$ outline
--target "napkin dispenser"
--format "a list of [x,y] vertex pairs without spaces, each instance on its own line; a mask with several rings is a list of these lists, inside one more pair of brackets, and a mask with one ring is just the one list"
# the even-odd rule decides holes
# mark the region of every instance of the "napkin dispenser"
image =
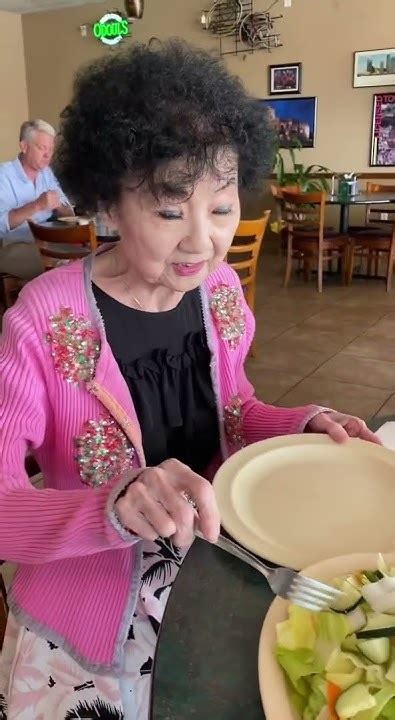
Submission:
[[352,197],[358,194],[358,182],[357,175],[352,172],[348,173],[344,173],[338,176],[338,195],[343,198]]

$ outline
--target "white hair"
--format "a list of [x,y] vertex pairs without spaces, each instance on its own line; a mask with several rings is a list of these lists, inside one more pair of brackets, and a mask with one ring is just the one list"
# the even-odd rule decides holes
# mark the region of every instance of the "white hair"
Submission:
[[20,132],[20,141],[24,141],[29,142],[32,136],[35,131],[42,132],[52,137],[56,137],[56,132],[54,128],[50,124],[45,121],[41,119],[34,119],[36,120],[26,121],[21,125]]

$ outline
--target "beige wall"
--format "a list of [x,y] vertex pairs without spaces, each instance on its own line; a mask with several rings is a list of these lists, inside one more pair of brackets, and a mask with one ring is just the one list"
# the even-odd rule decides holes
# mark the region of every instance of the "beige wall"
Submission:
[[[267,65],[271,63],[303,62],[303,82],[302,95],[318,95],[318,119],[316,148],[303,151],[303,161],[321,163],[335,170],[369,170],[369,155],[372,95],[384,88],[369,88],[353,89],[352,84],[353,51],[394,46],[395,0],[293,0],[292,7],[284,9],[282,0],[273,11],[283,13],[285,19],[277,21],[276,28],[281,32],[283,46],[270,53],[263,52],[237,57],[228,56],[227,63],[232,71],[239,74],[250,91],[260,98],[267,95]],[[79,32],[79,25],[93,22],[107,10],[108,2],[62,10],[26,15],[23,20],[30,115],[40,116],[56,124],[59,112],[68,101],[73,73],[80,64],[101,54],[112,52],[93,38],[82,38]],[[218,42],[211,34],[201,30],[199,23],[201,8],[210,4],[202,0],[148,0],[143,20],[134,22],[134,39],[145,41],[153,35],[162,38],[177,35],[209,49],[218,49]]]
[[20,124],[28,118],[28,108],[24,52],[21,15],[0,11],[0,32],[1,36],[0,49],[0,162],[11,158],[18,152],[18,136]]

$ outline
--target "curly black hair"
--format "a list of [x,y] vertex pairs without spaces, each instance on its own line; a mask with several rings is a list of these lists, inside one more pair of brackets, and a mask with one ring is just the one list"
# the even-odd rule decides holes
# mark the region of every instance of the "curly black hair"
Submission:
[[[79,207],[91,212],[110,207],[119,200],[124,181],[146,182],[156,197],[168,193],[181,197],[193,191],[194,186],[206,171],[219,172],[219,160],[224,149],[230,148],[237,153],[240,186],[248,188],[258,185],[272,168],[273,132],[268,112],[244,88],[240,80],[229,73],[222,61],[199,49],[192,48],[182,41],[174,39],[169,41],[149,46],[138,44],[129,49],[95,61],[81,70],[76,76],[71,102],[61,114],[59,140],[54,160],[54,168],[63,189]],[[161,172],[175,159],[185,159],[185,170],[177,173],[177,187],[170,189]]]

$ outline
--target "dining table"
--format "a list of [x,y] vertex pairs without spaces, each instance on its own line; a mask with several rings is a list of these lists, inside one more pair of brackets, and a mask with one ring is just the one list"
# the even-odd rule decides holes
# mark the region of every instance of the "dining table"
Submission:
[[384,206],[388,204],[395,203],[395,191],[383,193],[370,193],[360,192],[354,195],[328,194],[326,200],[327,205],[340,205],[339,224],[339,233],[344,235],[348,234],[350,223],[350,208],[357,206],[380,205]]
[[[274,597],[264,577],[245,563],[206,541],[196,538],[186,556],[171,591],[160,630],[154,663],[151,696],[150,720],[265,720],[261,701],[258,679],[258,649],[260,634],[265,616]],[[386,422],[395,420],[395,416],[375,418],[368,425],[374,432]]]
[[[117,232],[107,226],[104,222],[100,220],[95,218],[94,220],[96,228],[96,236],[98,244],[108,243],[115,242],[119,240],[119,236]],[[53,228],[53,229],[69,227],[70,225],[66,223],[59,219],[52,218],[44,222],[38,224],[40,224],[47,228]],[[79,224],[76,216],[76,220],[75,224]],[[71,226],[75,225],[72,222]]]

